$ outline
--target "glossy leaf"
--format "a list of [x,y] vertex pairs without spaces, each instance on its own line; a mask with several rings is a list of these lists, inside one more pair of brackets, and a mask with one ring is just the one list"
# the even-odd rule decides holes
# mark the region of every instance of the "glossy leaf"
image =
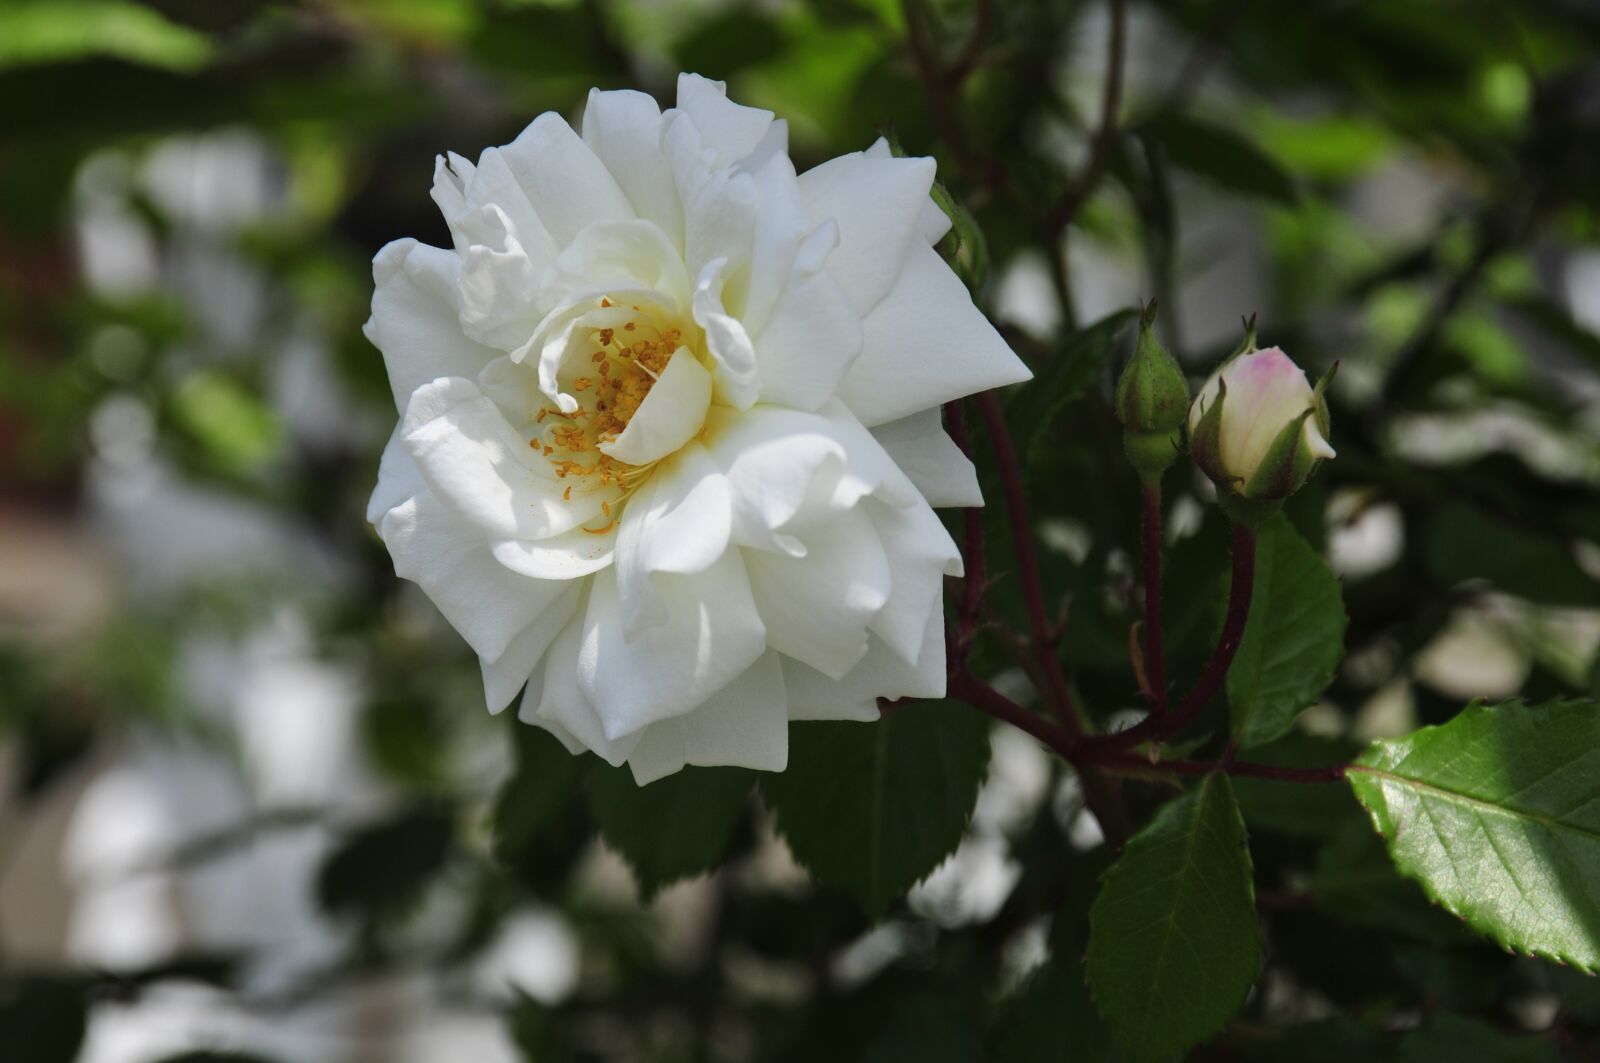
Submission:
[[1592,970],[1600,966],[1600,710],[1594,702],[1572,700],[1529,707],[1517,701],[1499,705],[1475,703],[1447,724],[1423,729],[1405,738],[1375,742],[1351,770],[1349,780],[1402,873],[1418,881],[1431,898],[1507,948]]
[[1255,915],[1251,864],[1243,821],[1227,777],[1214,775],[1160,809],[1153,820],[1133,838],[1107,875],[1091,912],[1087,964],[1088,983],[1099,1008],[1113,1026],[1130,1061],[1172,1058],[1218,1031],[1243,1002],[1260,969],[1260,937]]

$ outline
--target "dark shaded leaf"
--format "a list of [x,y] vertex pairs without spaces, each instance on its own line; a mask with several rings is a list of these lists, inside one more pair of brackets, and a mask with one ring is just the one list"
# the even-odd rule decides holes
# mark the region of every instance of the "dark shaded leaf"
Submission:
[[958,702],[905,703],[877,723],[815,722],[793,724],[788,770],[762,777],[762,790],[797,860],[823,882],[849,891],[874,917],[936,866],[960,843],[988,763],[988,719]]
[[1087,964],[1088,981],[1098,1008],[1109,1020],[1130,1060],[1163,1060],[1178,1055],[1218,1030],[1243,1003],[1260,967],[1260,936],[1255,917],[1252,872],[1244,826],[1227,777],[1214,775],[1162,807],[1153,820],[1130,840],[1122,856],[1107,874],[1091,912]]
[[748,769],[690,767],[641,787],[635,783],[630,769],[596,762],[590,776],[591,807],[603,837],[628,861],[646,898],[675,881],[714,870],[728,851],[736,827],[746,811],[748,797],[756,775]]
[[1327,563],[1305,542],[1281,514],[1262,527],[1258,539],[1255,580],[1248,621],[1236,655],[1226,676],[1233,734],[1243,748],[1253,748],[1279,738],[1291,729],[1295,719],[1331,682],[1344,653],[1343,638],[1347,623],[1338,582]]

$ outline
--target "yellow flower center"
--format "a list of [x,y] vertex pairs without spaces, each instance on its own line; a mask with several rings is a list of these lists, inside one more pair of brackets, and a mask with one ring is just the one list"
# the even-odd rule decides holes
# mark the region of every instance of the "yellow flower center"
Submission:
[[575,487],[580,491],[615,489],[616,496],[600,503],[607,522],[601,527],[583,529],[598,535],[610,530],[617,518],[621,502],[641,484],[654,464],[631,465],[601,452],[600,445],[616,439],[626,429],[676,350],[686,342],[685,330],[657,306],[619,305],[604,297],[597,304],[601,310],[615,309],[614,324],[589,327],[575,333],[558,377],[562,391],[576,399],[579,408],[569,414],[547,400],[534,412],[535,433],[529,444],[551,462],[559,479],[570,480],[562,495],[570,502]]

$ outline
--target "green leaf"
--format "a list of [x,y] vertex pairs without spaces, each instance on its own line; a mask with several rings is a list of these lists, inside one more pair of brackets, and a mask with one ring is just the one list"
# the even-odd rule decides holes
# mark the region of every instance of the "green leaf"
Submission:
[[1241,134],[1220,125],[1175,112],[1165,112],[1138,126],[1137,133],[1160,144],[1172,164],[1206,179],[1227,190],[1248,196],[1270,200],[1285,206],[1296,206],[1300,199],[1293,180],[1278,162]]
[[452,812],[448,807],[425,801],[416,803],[379,822],[355,831],[328,859],[320,871],[316,890],[321,906],[330,913],[356,915],[372,921],[402,917],[412,909],[434,878],[442,871],[450,853],[453,836]]
[[1126,325],[1138,318],[1138,312],[1130,308],[1116,311],[1078,331],[1036,374],[1035,378],[1019,391],[1009,406],[1007,420],[1026,434],[1022,449],[1025,465],[1032,470],[1044,457],[1051,439],[1050,428],[1059,413],[1091,386],[1109,359]]
[[950,701],[906,703],[878,722],[807,722],[791,726],[789,769],[762,778],[762,790],[796,859],[823,882],[845,889],[876,917],[955,849],[963,835],[988,764],[988,718],[968,707]]
[[1505,947],[1593,971],[1600,966],[1600,772],[1600,709],[1593,701],[1570,700],[1530,708],[1518,701],[1499,705],[1474,703],[1447,724],[1422,729],[1402,739],[1376,741],[1356,762],[1347,778],[1385,840],[1395,864],[1435,901]]
[[559,885],[586,844],[592,827],[583,798],[582,783],[593,757],[572,755],[547,731],[512,720],[517,768],[498,794],[493,815],[493,851],[496,859],[536,893],[550,893]]
[[1109,870],[1091,912],[1086,974],[1095,999],[1131,1060],[1161,1060],[1176,1056],[1216,1032],[1243,1003],[1259,970],[1260,938],[1255,915],[1252,870],[1244,825],[1227,777],[1214,774],[1161,808],[1153,820],[1132,838],[1120,860]]
[[1226,680],[1234,735],[1244,749],[1276,740],[1290,730],[1297,715],[1311,704],[1332,680],[1343,653],[1343,639],[1347,624],[1338,581],[1325,561],[1301,537],[1281,514],[1264,525],[1258,537],[1255,583],[1248,622]]
[[1460,923],[1430,903],[1414,882],[1399,875],[1380,840],[1357,815],[1340,828],[1321,852],[1307,885],[1318,907],[1347,923],[1436,943],[1454,943],[1473,940]]
[[597,762],[590,778],[591,807],[604,839],[628,861],[646,898],[672,882],[713,870],[724,858],[745,810],[755,774],[747,769],[690,767],[640,788],[627,767],[615,767]]

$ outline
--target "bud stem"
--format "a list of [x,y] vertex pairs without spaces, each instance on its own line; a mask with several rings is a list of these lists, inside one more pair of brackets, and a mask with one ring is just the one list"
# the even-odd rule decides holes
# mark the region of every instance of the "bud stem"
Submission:
[[1167,708],[1161,599],[1162,498],[1160,478],[1143,483],[1144,599],[1145,667],[1154,716],[1164,715]]
[[1144,741],[1159,742],[1181,731],[1204,707],[1220,688],[1239,646],[1249,614],[1254,582],[1257,535],[1254,528],[1243,522],[1235,521],[1232,525],[1232,574],[1227,611],[1221,635],[1196,684],[1174,712],[1163,716],[1153,714],[1132,727],[1111,734],[1086,737],[1082,743],[1085,747],[1124,748]]

